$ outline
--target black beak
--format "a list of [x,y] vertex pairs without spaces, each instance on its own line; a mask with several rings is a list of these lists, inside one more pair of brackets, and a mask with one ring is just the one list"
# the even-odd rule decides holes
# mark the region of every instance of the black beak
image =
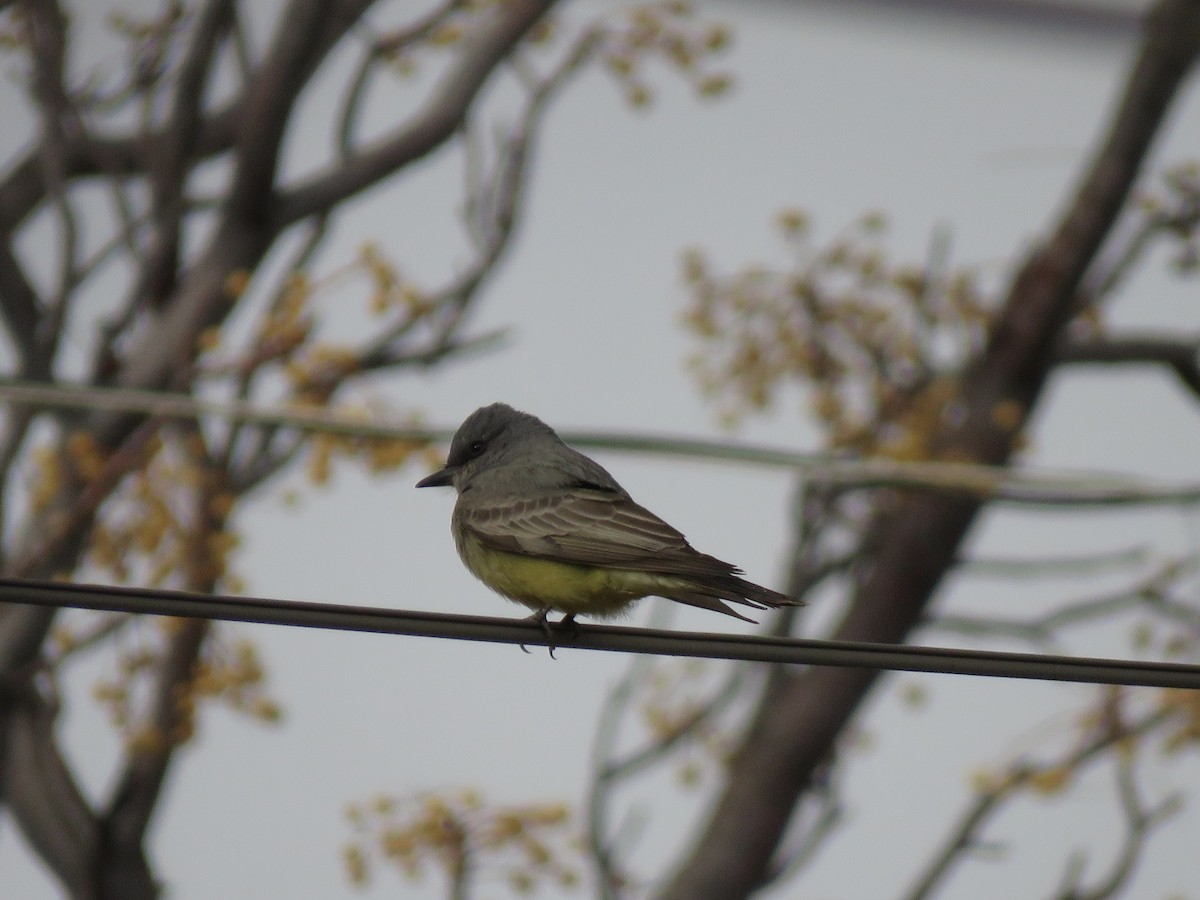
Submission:
[[448,466],[420,480],[415,486],[418,488],[441,486],[450,486],[453,482],[453,477],[458,468]]

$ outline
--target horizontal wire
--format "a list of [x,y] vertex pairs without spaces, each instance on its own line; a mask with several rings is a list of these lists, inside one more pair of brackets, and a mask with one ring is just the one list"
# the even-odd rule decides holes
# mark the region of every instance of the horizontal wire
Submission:
[[[555,634],[557,648],[791,664],[799,664],[1103,684],[1200,689],[1200,666],[1178,663],[971,650],[887,644],[668,631],[589,624]],[[470,616],[164,590],[0,578],[0,602],[19,604],[348,631],[543,646],[549,642],[540,626],[527,620]]]
[[[1169,485],[1123,475],[1009,468],[959,462],[884,459],[855,459],[726,441],[699,440],[660,435],[616,435],[586,431],[562,430],[559,435],[570,444],[587,449],[687,457],[793,469],[819,482],[857,487],[890,486],[929,487],[1033,505],[1065,506],[1188,505],[1200,503],[1200,484]],[[49,384],[0,377],[0,397],[10,403],[66,409],[134,413],[184,419],[218,418],[222,420],[368,438],[447,443],[454,430],[383,421],[325,408],[269,408],[238,400],[206,400],[186,394],[72,384]]]

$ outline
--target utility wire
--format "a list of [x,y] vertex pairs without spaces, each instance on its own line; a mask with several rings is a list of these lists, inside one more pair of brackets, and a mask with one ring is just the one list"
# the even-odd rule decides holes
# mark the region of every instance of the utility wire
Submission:
[[[1200,484],[1171,485],[1110,473],[1088,473],[1025,469],[943,461],[856,459],[727,441],[700,440],[661,435],[617,435],[585,431],[562,430],[558,433],[568,443],[581,448],[727,461],[793,470],[823,484],[856,487],[893,486],[927,487],[1031,505],[1066,506],[1185,506],[1200,503]],[[188,394],[70,384],[36,382],[0,377],[0,399],[14,405],[146,414],[171,419],[199,420],[209,418],[374,439],[447,443],[454,430],[366,419],[364,414],[320,408],[270,408],[239,400],[207,400]]]
[[[601,650],[683,657],[728,659],[770,663],[819,665],[1089,683],[1200,689],[1200,665],[882,644],[669,631],[595,625],[555,633],[555,644],[561,649]],[[469,616],[163,590],[0,578],[0,602],[337,630],[527,645],[547,646],[547,637],[539,626],[527,620]]]

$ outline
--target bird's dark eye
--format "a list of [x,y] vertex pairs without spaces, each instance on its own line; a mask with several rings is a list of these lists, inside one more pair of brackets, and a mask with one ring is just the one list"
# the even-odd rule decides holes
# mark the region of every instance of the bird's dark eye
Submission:
[[468,448],[469,456],[473,458],[479,456],[486,448],[486,444],[481,441],[475,441]]

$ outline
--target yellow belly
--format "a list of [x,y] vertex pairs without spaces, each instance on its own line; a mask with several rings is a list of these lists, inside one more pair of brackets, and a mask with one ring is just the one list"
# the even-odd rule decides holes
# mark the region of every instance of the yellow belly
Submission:
[[507,598],[535,610],[548,608],[566,613],[604,617],[619,614],[634,600],[653,594],[665,586],[663,577],[645,573],[582,566],[489,549],[473,537],[456,535],[458,550],[467,568],[491,589]]

